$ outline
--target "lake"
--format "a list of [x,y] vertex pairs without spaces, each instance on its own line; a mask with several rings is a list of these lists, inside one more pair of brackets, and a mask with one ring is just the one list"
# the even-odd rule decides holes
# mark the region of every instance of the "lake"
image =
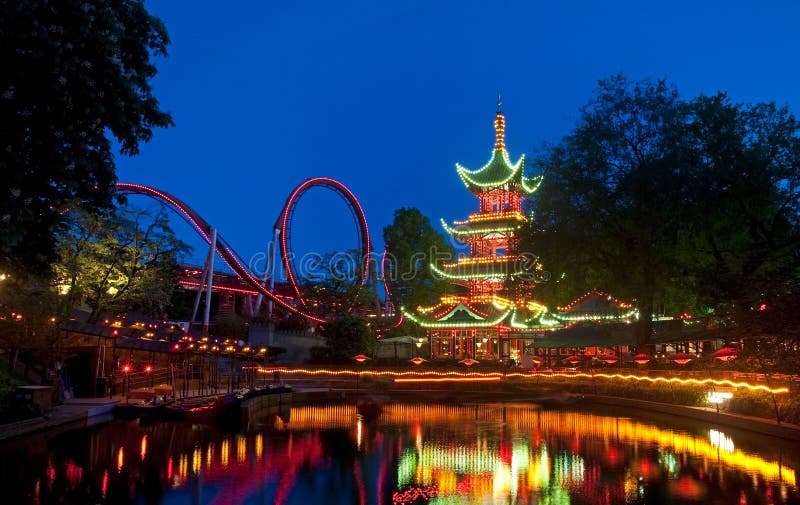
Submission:
[[0,444],[0,481],[3,491],[2,503],[225,504],[642,504],[654,503],[800,504],[797,482],[800,457],[797,443],[661,415],[598,408],[548,409],[522,403],[453,405],[387,404],[377,421],[360,421],[352,404],[296,407],[248,431],[236,432],[177,422],[115,421],[58,434],[40,434]]

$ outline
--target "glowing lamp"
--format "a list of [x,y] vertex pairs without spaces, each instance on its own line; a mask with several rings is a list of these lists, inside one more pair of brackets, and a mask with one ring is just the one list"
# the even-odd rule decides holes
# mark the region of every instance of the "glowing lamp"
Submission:
[[467,366],[471,366],[479,363],[480,362],[471,358],[466,358],[458,362]]
[[618,359],[616,355],[605,355],[600,357],[600,359],[604,362],[608,364],[613,364],[617,363]]
[[151,365],[146,365],[145,370],[146,373],[151,373],[153,369]]
[[365,362],[365,361],[370,359],[369,357],[362,354],[361,354],[354,356],[353,359],[358,362],[361,363]]
[[122,367],[122,371],[127,374],[128,373],[131,371],[131,366],[128,364],[126,364]]
[[707,399],[709,403],[716,404],[720,404],[727,400],[731,399],[733,396],[732,392],[726,391],[709,391],[707,394]]
[[410,362],[416,365],[419,365],[427,361],[423,358],[419,357],[414,357],[414,358],[410,360]]
[[640,365],[644,365],[650,362],[651,358],[648,354],[644,353],[640,353],[640,354],[635,355],[633,359],[634,362]]
[[676,354],[670,359],[674,362],[680,365],[684,365],[692,361],[695,357],[685,352],[681,352]]
[[739,350],[735,348],[729,347],[722,347],[710,355],[715,359],[726,362],[735,359],[739,354]]

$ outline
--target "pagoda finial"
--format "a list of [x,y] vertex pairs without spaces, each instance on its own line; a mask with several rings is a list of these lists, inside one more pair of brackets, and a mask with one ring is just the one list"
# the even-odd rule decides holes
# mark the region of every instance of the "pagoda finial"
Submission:
[[498,108],[495,119],[494,124],[496,135],[495,145],[494,150],[497,151],[505,149],[504,133],[505,127],[505,121],[503,113],[501,109],[502,106],[501,95],[498,91],[497,109]]

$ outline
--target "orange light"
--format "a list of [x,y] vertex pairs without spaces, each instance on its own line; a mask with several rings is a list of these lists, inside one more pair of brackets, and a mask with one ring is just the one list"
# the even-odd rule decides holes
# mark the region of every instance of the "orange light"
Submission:
[[419,365],[428,360],[423,359],[425,358],[418,357],[414,357],[416,358],[411,359],[410,362],[416,365]]
[[354,360],[360,363],[362,363],[370,358],[362,354],[360,354],[353,357]]
[[397,378],[393,381],[397,383],[412,382],[477,382],[500,381],[502,377],[496,376],[485,376],[481,377],[451,377],[429,378]]

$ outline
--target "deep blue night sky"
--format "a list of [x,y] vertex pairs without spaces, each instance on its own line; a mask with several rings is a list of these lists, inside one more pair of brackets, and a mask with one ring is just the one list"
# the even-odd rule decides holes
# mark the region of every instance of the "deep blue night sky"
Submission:
[[[500,1],[220,2],[191,2],[149,1],[148,8],[165,22],[172,41],[167,58],[158,59],[159,74],[153,83],[163,108],[172,112],[176,127],[158,131],[136,158],[118,158],[118,179],[155,186],[179,196],[207,218],[244,258],[263,249],[287,194],[306,178],[323,175],[345,182],[362,202],[377,246],[382,249],[381,231],[399,206],[418,206],[438,228],[438,218],[463,219],[477,204],[455,175],[455,161],[473,169],[487,162],[493,143],[492,123],[498,89],[503,92],[507,145],[513,159],[567,133],[599,80],[620,71],[632,78],[667,77],[686,98],[725,89],[735,101],[774,101],[800,112],[800,66],[796,65],[800,41],[800,3],[763,1],[577,2]],[[305,198],[294,225],[304,230],[293,238],[299,254],[315,248],[321,252],[355,246],[353,225],[343,203],[319,190]],[[188,227],[175,225],[183,238],[190,238]],[[204,255],[198,249],[191,258],[198,262]]]

